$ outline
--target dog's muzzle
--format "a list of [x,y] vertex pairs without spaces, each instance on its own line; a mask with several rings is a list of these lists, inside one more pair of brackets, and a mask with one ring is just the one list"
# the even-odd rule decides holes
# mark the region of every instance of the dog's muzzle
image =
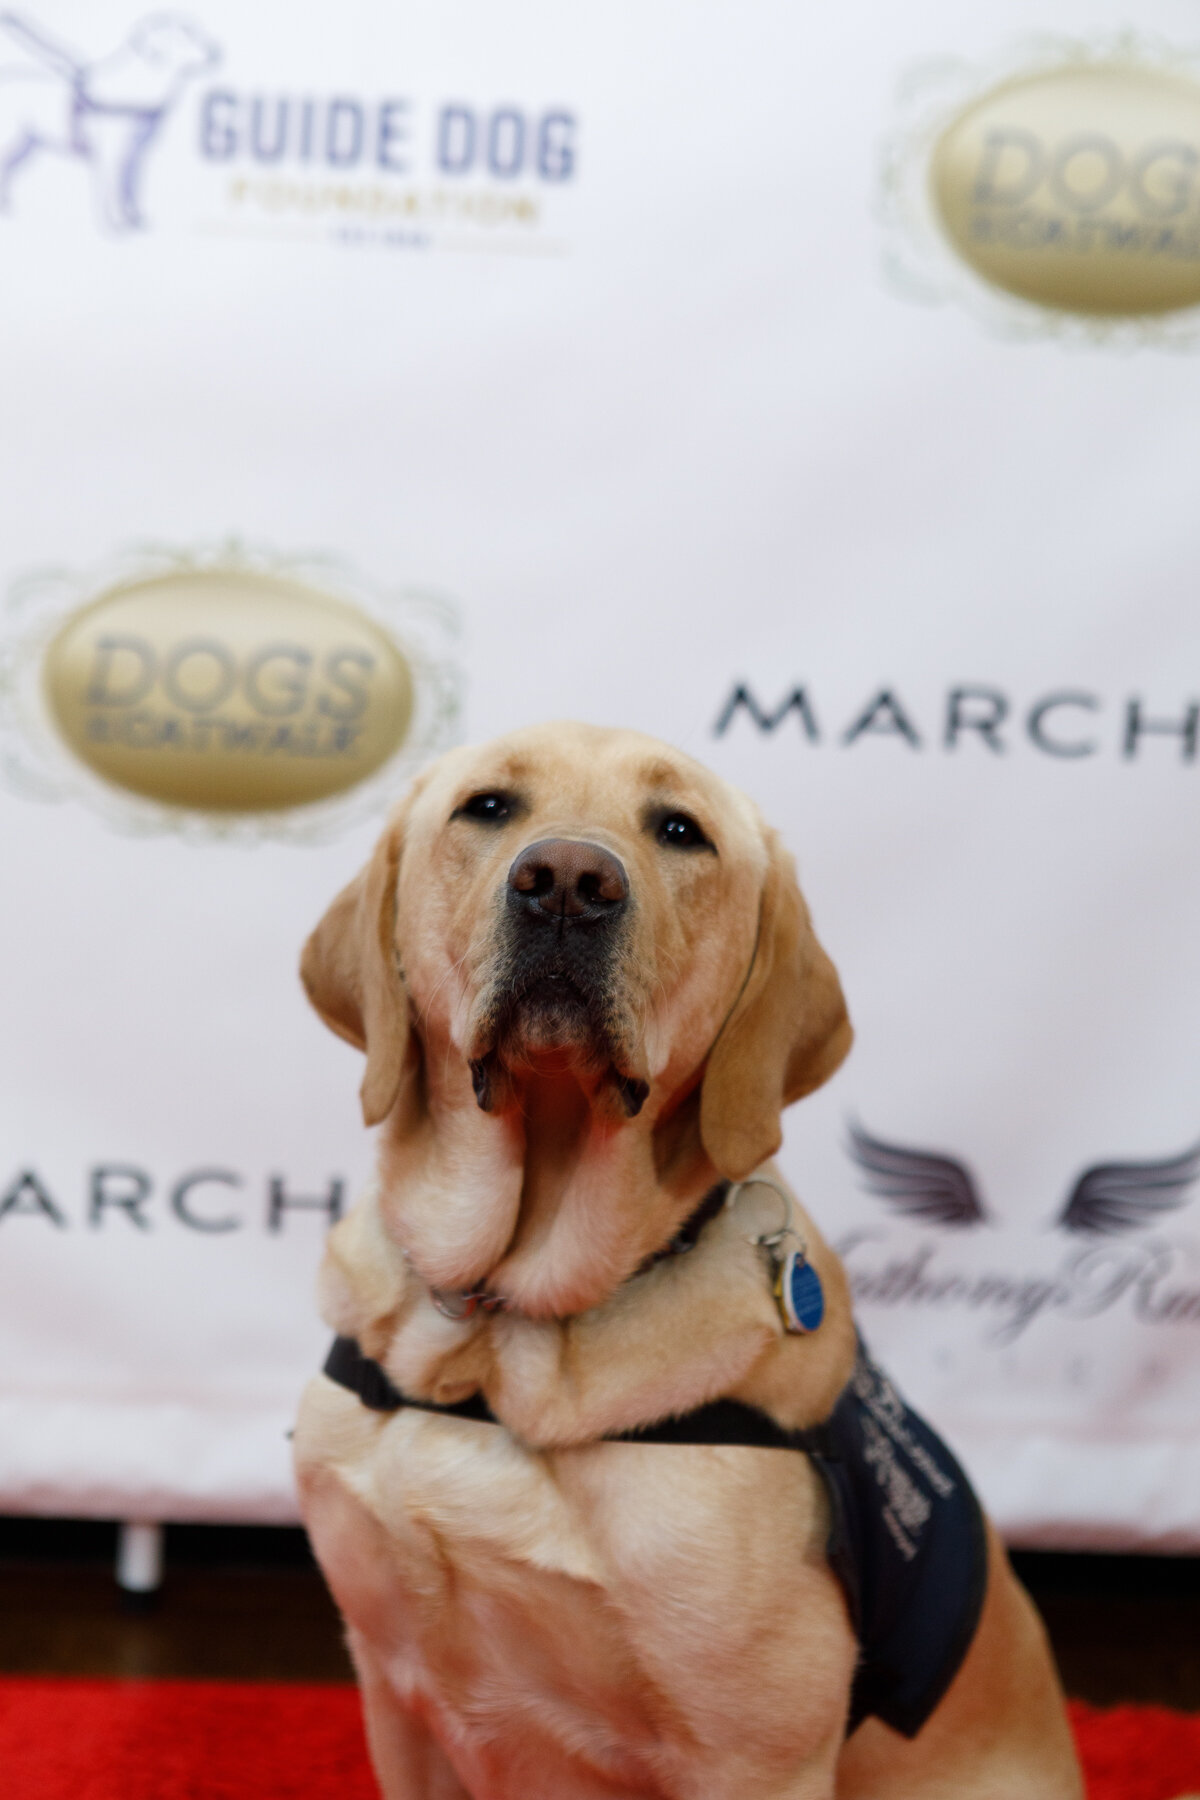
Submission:
[[518,1039],[541,1044],[582,1045],[588,1040],[604,1041],[610,1032],[614,958],[620,923],[630,906],[630,885],[622,863],[602,846],[582,840],[550,839],[531,844],[517,856],[509,870],[505,895],[509,956],[505,1020]]
[[538,841],[522,850],[510,866],[503,895],[505,945],[494,1010],[494,1052],[471,1065],[477,1100],[486,1111],[491,1107],[496,1054],[507,1066],[519,1065],[531,1053],[566,1051],[599,1068],[608,1067],[629,1113],[639,1111],[646,1091],[644,1082],[623,1078],[616,1069],[616,1045],[620,1038],[619,958],[632,901],[629,878],[620,860],[603,846],[584,840],[555,838]]

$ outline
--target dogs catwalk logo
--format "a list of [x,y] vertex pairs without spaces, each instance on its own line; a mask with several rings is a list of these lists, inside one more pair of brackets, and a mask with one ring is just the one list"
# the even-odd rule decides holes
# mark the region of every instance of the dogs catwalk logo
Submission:
[[908,300],[962,303],[999,334],[1117,345],[1156,344],[1176,348],[1197,342],[1200,331],[1200,60],[1195,51],[1126,30],[1114,35],[1075,40],[1046,33],[1016,44],[980,65],[944,56],[906,72],[897,95],[895,124],[885,149],[878,211],[887,233],[884,268],[892,286]]
[[1099,1162],[1083,1170],[1044,1227],[1057,1246],[1065,1236],[1070,1243],[1046,1272],[1013,1273],[952,1263],[945,1253],[947,1236],[963,1240],[999,1225],[968,1165],[953,1156],[883,1141],[853,1123],[847,1147],[868,1192],[883,1202],[892,1218],[917,1231],[917,1242],[898,1256],[878,1255],[888,1235],[869,1228],[853,1231],[835,1246],[846,1262],[856,1300],[884,1307],[969,1311],[987,1320],[985,1338],[998,1346],[1013,1344],[1045,1313],[1088,1320],[1124,1304],[1146,1325],[1200,1323],[1200,1283],[1188,1284],[1189,1268],[1196,1264],[1195,1243],[1172,1233],[1169,1227],[1191,1202],[1200,1171],[1200,1144],[1163,1159]]
[[319,841],[382,809],[405,776],[452,740],[458,712],[457,609],[446,597],[410,588],[377,586],[340,558],[290,557],[230,541],[192,552],[141,546],[90,572],[43,570],[16,581],[0,611],[0,778],[27,798],[85,800],[120,828],[141,833],[170,831],[195,839]]
[[100,221],[105,230],[120,235],[146,226],[143,190],[146,159],[188,84],[221,61],[219,48],[195,25],[179,14],[152,15],[134,25],[122,45],[92,62],[52,38],[41,26],[16,13],[0,13],[0,213],[10,213],[27,171],[45,154],[76,158],[90,173]]

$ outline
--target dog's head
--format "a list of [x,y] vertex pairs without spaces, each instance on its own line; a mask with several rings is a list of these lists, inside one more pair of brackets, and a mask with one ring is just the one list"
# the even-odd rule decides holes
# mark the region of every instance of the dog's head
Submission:
[[836,972],[815,938],[787,853],[747,799],[688,757],[640,734],[574,725],[547,725],[446,755],[420,778],[396,812],[365,871],[339,895],[305,947],[302,972],[309,998],[330,1027],[367,1053],[362,1099],[366,1121],[415,1122],[427,1112],[433,1087],[470,1076],[476,1106],[497,1116],[521,1112],[538,1080],[574,1081],[614,1132],[645,1111],[645,1125],[679,1144],[689,1122],[713,1168],[732,1179],[746,1174],[779,1147],[781,1109],[828,1078],[849,1049],[851,1033]]

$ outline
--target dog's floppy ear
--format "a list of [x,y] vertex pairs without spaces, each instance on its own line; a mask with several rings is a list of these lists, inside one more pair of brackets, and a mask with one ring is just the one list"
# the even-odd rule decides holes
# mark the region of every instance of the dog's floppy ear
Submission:
[[405,1076],[416,1071],[417,1051],[410,1029],[408,1004],[397,961],[395,939],[397,883],[403,832],[398,819],[381,839],[366,867],[334,900],[303,948],[300,973],[309,1000],[328,1027],[366,1054],[367,1062],[360,1092],[364,1119],[368,1127],[382,1121],[393,1108]]
[[818,1087],[832,1075],[848,1053],[853,1036],[837,972],[817,940],[796,881],[792,860],[775,832],[767,830],[768,866],[761,898],[758,936],[753,962],[747,980],[710,1053],[701,1090],[700,1132],[705,1151],[718,1172],[731,1180],[743,1179],[777,1150],[782,1140],[781,1109]]

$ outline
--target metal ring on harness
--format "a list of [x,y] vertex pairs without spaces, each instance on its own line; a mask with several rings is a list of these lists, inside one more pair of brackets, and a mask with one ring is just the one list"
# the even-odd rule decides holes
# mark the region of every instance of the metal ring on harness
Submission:
[[433,1306],[442,1316],[455,1321],[469,1320],[479,1310],[489,1313],[508,1309],[508,1303],[503,1296],[490,1293],[482,1286],[472,1290],[458,1291],[431,1289],[430,1296]]
[[726,1197],[726,1207],[731,1209],[744,1190],[753,1186],[761,1186],[770,1189],[782,1203],[784,1210],[784,1224],[775,1232],[762,1234],[747,1239],[750,1244],[767,1249],[777,1261],[779,1248],[785,1238],[792,1238],[799,1247],[800,1256],[807,1257],[807,1244],[802,1234],[795,1228],[792,1201],[786,1190],[772,1178],[760,1175],[751,1175],[743,1180],[732,1184]]

